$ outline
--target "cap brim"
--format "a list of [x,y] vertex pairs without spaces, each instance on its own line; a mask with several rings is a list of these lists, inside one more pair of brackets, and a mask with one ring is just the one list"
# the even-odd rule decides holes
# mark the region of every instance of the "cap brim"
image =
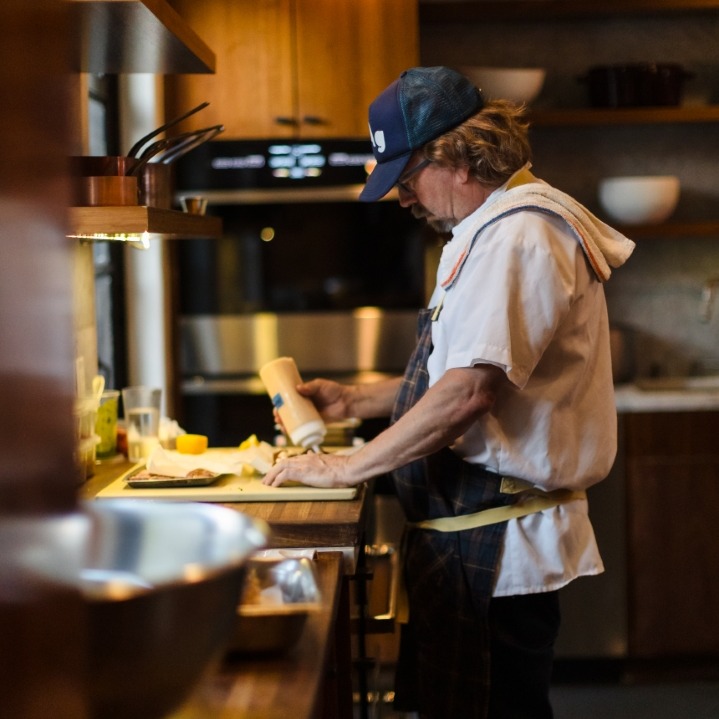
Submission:
[[413,152],[411,151],[401,156],[386,162],[377,164],[369,176],[365,185],[359,196],[360,201],[370,202],[379,200],[383,197],[394,187],[401,176]]

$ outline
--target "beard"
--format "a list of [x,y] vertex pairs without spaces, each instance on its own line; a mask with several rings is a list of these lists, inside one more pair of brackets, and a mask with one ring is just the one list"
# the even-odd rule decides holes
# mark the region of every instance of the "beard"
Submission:
[[412,205],[411,212],[416,219],[424,219],[432,229],[441,234],[451,233],[456,223],[452,218],[442,218],[434,216],[423,206],[419,204]]

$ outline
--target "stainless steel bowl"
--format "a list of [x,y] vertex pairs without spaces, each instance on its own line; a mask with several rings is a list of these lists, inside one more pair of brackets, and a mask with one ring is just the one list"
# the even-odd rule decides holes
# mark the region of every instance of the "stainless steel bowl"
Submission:
[[247,559],[265,543],[270,530],[264,523],[227,508],[208,504],[155,502],[142,500],[98,500],[83,507],[88,519],[87,552],[80,579],[82,592],[87,601],[89,624],[89,694],[90,716],[105,719],[153,719],[165,716],[187,698],[206,669],[222,654],[232,632]]

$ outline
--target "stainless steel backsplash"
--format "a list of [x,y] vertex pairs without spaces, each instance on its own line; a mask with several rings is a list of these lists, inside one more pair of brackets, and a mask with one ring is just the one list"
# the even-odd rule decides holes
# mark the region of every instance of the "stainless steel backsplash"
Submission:
[[383,310],[371,306],[344,312],[310,313],[266,313],[235,315],[203,315],[185,316],[180,319],[181,353],[181,372],[184,377],[202,377],[206,378],[255,376],[263,364],[279,356],[294,357],[303,376],[323,374],[335,375],[374,372],[397,372],[404,369],[415,343],[417,311],[411,310]]

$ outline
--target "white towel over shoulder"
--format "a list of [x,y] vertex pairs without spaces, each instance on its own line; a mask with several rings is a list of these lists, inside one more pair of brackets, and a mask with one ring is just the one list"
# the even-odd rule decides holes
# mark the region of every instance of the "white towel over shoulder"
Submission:
[[604,283],[611,275],[611,268],[621,267],[636,247],[634,242],[598,218],[570,196],[540,180],[536,180],[507,190],[483,209],[476,218],[477,231],[473,233],[467,247],[461,254],[460,259],[440,284],[445,290],[454,282],[476,238],[482,230],[506,216],[521,211],[533,210],[557,216],[565,221],[580,244],[597,278]]

